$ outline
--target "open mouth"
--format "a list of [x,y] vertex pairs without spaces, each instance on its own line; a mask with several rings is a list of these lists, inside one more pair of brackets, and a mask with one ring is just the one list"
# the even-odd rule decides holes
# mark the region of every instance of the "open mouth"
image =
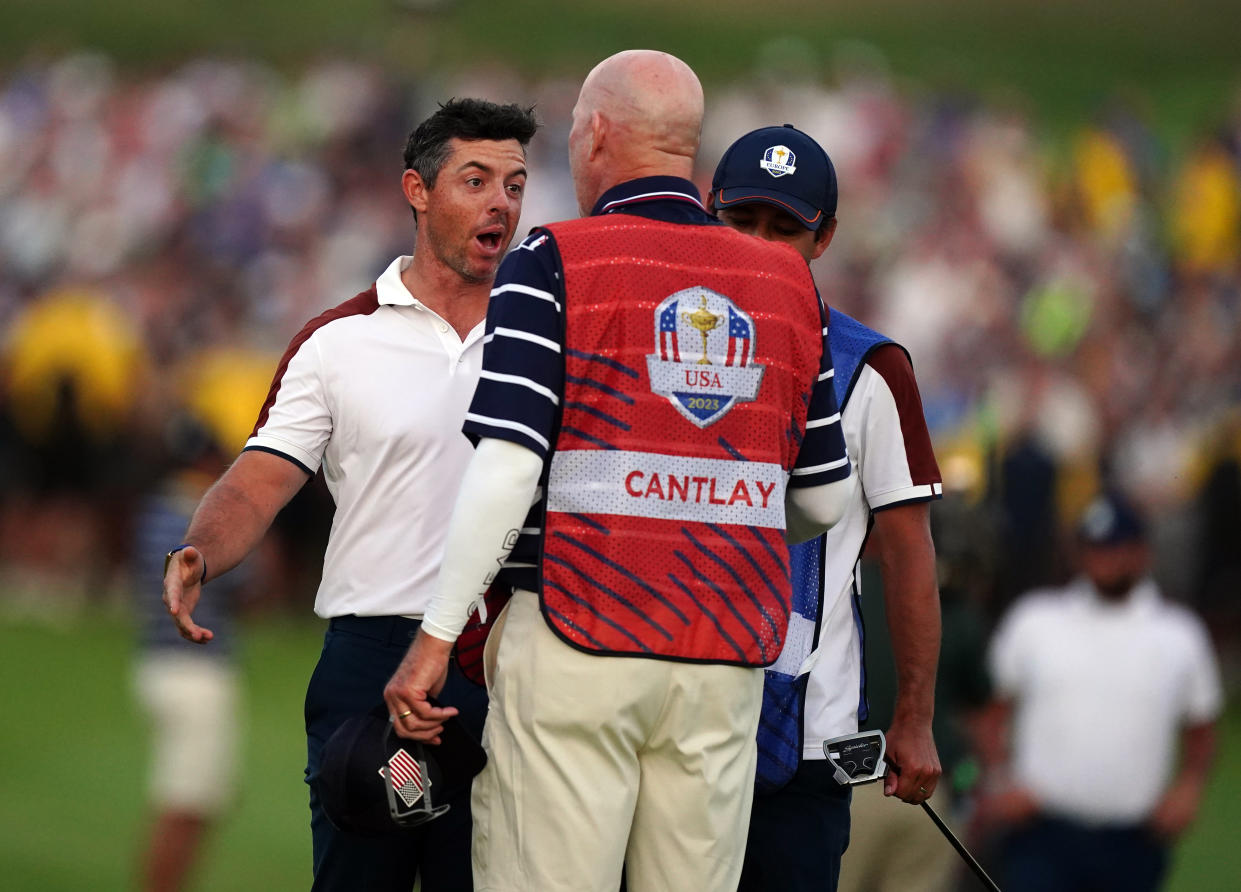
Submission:
[[498,251],[502,243],[503,231],[502,227],[495,227],[482,231],[476,235],[476,239],[486,252],[490,253]]

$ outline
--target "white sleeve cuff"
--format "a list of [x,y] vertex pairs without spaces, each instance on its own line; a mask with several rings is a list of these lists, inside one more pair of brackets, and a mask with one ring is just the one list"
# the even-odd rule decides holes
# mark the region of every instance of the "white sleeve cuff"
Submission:
[[313,454],[302,448],[286,440],[266,434],[260,433],[247,441],[243,449],[256,449],[280,454],[300,465],[312,475],[316,473],[321,463],[321,457]]
[[923,502],[941,498],[943,494],[942,483],[936,482],[928,484],[908,486],[878,494],[867,493],[868,506],[873,511],[902,504]]
[[424,617],[420,628],[433,637],[453,644],[459,636],[460,631],[454,632]]

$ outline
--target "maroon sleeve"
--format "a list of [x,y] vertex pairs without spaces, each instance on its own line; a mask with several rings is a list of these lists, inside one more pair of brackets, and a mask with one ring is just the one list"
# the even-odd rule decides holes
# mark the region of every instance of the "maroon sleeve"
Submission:
[[923,406],[911,363],[905,351],[896,344],[886,344],[876,349],[865,362],[882,377],[893,395],[897,408],[912,481],[916,486],[942,482],[925,419]]

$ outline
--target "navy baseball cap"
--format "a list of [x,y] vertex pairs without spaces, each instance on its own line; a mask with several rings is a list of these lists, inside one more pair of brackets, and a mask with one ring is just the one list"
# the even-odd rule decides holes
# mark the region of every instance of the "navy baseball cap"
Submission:
[[468,790],[473,778],[486,764],[486,753],[456,716],[445,722],[440,745],[427,745],[395,736],[386,708],[382,703],[370,712],[349,718],[336,729],[324,746],[320,767],[311,782],[332,825],[345,832],[366,836],[379,836],[409,830],[449,812],[448,801]]
[[761,203],[772,205],[792,213],[809,229],[817,230],[823,221],[835,215],[838,195],[837,179],[833,164],[824,149],[812,138],[788,124],[757,129],[742,136],[729,147],[720,160],[712,179],[712,193],[716,209],[742,204]]
[[1139,511],[1121,495],[1114,493],[1104,493],[1095,498],[1083,513],[1078,525],[1078,536],[1086,545],[1103,547],[1145,541],[1146,535],[1145,523]]

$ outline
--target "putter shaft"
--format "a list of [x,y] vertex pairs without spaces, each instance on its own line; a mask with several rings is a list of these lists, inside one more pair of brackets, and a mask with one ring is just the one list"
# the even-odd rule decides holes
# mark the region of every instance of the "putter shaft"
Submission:
[[1002,892],[978,862],[932,808],[927,800],[920,804],[926,812],[983,884],[992,892]]

